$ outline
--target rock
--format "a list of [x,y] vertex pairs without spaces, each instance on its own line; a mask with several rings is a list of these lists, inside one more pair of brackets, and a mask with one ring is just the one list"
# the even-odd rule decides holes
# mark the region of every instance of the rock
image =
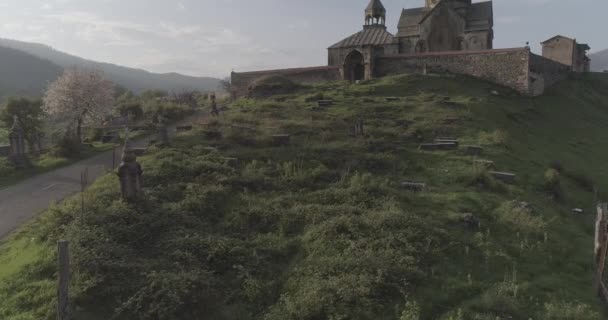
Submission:
[[508,183],[512,183],[515,181],[516,175],[512,173],[504,172],[490,171],[492,172],[489,172],[493,177],[503,182]]
[[573,214],[583,214],[584,212],[584,210],[580,208],[574,208],[572,211]]
[[271,136],[273,145],[278,146],[284,146],[289,145],[290,141],[290,135],[288,134],[277,134]]
[[424,183],[408,181],[405,181],[401,183],[402,188],[404,188],[404,189],[416,192],[420,192],[425,190],[426,188],[426,184]]
[[499,95],[499,92],[495,90],[493,90],[492,89],[491,94],[497,96]]
[[466,154],[472,156],[478,156],[482,154],[483,152],[483,148],[480,146],[466,146]]

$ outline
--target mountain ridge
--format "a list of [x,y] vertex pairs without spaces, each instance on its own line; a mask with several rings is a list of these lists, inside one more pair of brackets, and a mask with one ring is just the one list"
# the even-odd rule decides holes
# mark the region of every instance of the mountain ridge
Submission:
[[220,79],[209,77],[198,77],[183,75],[175,72],[167,73],[154,73],[142,69],[127,67],[105,62],[101,62],[90,60],[57,50],[52,47],[45,44],[20,41],[10,39],[0,38],[0,46],[18,50],[36,57],[47,60],[63,68],[71,67],[75,66],[80,67],[98,69],[104,72],[107,77],[114,82],[131,90],[137,93],[150,89],[159,89],[176,92],[186,90],[211,91],[218,90]]
[[589,56],[591,59],[591,70],[594,71],[601,72],[605,70],[608,70],[608,49],[606,49],[590,54]]

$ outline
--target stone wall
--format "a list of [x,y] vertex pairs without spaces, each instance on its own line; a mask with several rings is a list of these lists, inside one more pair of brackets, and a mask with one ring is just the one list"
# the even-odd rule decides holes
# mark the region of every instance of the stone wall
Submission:
[[242,72],[240,73],[232,72],[231,76],[232,94],[237,97],[243,97],[247,96],[249,87],[255,80],[265,76],[276,75],[283,76],[290,80],[300,84],[307,84],[319,82],[337,80],[341,79],[340,68],[336,66],[323,66],[319,67],[297,68],[247,72]]
[[534,54],[530,54],[529,70],[530,76],[530,94],[535,96],[543,93],[545,89],[566,78],[571,70],[570,66],[557,62],[545,57]]
[[394,74],[422,72],[425,68],[427,72],[440,73],[448,73],[469,75],[475,77],[512,88],[523,94],[530,94],[529,87],[529,65],[530,51],[526,48],[489,50],[479,51],[465,51],[430,53],[415,55],[397,55],[378,57],[375,64],[376,70],[375,76],[379,77]]

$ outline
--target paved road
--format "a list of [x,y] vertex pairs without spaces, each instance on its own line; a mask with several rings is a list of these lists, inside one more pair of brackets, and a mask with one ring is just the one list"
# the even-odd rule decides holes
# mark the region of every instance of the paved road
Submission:
[[[107,171],[112,169],[114,152],[109,151],[71,165],[43,174],[30,178],[19,183],[0,190],[0,240],[5,238],[9,233],[25,222],[34,217],[54,202],[58,202],[69,196],[79,192],[81,187],[80,176],[86,167],[88,171],[88,178],[89,184]],[[189,123],[203,119],[207,115],[198,113],[179,123]],[[145,147],[151,138],[143,138],[132,143],[132,147]],[[116,167],[120,162],[120,158],[122,151],[122,147],[116,147],[115,160]],[[177,123],[168,127],[168,132],[170,137],[175,135]]]

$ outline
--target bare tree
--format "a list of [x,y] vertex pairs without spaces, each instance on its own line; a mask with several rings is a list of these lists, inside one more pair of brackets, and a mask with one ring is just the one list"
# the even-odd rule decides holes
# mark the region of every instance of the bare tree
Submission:
[[83,124],[96,120],[100,120],[105,114],[109,113],[113,104],[115,87],[113,83],[105,79],[100,71],[93,71],[77,69],[67,69],[55,82],[51,83],[44,96],[44,101],[43,110],[50,115],[61,121],[62,120],[68,122],[68,129],[66,134],[74,134],[74,138],[78,140],[81,139],[81,132]]

